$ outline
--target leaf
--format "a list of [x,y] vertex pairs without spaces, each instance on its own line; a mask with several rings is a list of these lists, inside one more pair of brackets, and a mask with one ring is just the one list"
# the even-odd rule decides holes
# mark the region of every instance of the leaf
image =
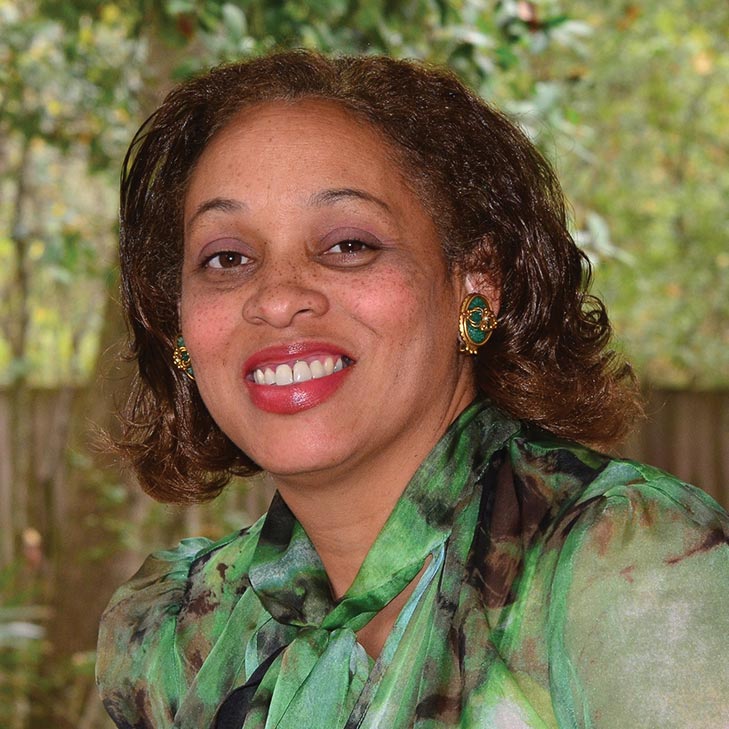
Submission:
[[197,10],[197,5],[195,0],[166,0],[164,7],[167,14],[173,17],[177,15],[196,14]]
[[243,38],[247,31],[247,24],[245,16],[241,8],[231,3],[224,3],[221,9],[222,19],[223,23],[233,38],[239,40]]

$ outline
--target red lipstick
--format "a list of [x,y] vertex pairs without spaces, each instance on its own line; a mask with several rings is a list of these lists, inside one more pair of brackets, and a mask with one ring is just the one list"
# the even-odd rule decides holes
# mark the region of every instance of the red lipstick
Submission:
[[[353,361],[351,357],[341,349],[330,344],[319,342],[301,342],[265,348],[248,358],[244,364],[244,376],[249,395],[254,406],[266,412],[285,415],[294,414],[314,407],[324,402],[336,392],[349,374]],[[276,369],[277,365],[286,364],[292,367],[298,361],[312,362],[314,359],[323,362],[326,358],[341,359],[345,365],[343,369],[328,375],[286,385],[258,384],[253,377],[256,369]]]

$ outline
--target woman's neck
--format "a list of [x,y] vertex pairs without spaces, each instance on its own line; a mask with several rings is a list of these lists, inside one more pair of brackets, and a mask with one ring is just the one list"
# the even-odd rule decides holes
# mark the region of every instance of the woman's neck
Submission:
[[474,397],[474,388],[464,386],[441,412],[433,411],[433,415],[417,423],[406,436],[399,438],[380,450],[375,458],[353,456],[348,460],[324,471],[292,475],[271,475],[282,497],[306,531],[321,559],[330,581],[335,598],[341,597],[353,582],[364,560],[411,478],[450,425]]
[[425,456],[418,456],[411,462],[402,463],[393,473],[383,469],[369,468],[366,480],[344,479],[304,486],[300,483],[292,484],[286,480],[275,479],[276,486],[289,507],[306,531],[322,561],[336,598],[341,597],[353,582],[366,556],[418,466]]
[[[422,459],[418,459],[390,477],[371,471],[365,485],[340,483],[335,487],[304,489],[299,488],[287,489],[286,483],[277,483],[280,493],[305,529],[320,557],[329,578],[334,598],[340,599],[351,585],[377,537]],[[357,639],[373,660],[377,659],[400,612],[412,593],[426,565],[413,581],[357,633]]]

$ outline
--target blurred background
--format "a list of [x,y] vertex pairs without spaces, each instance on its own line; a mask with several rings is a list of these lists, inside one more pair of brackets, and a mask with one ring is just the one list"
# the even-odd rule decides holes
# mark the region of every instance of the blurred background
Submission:
[[159,505],[142,495],[130,476],[90,446],[95,427],[114,431],[113,403],[124,399],[131,371],[122,356],[124,327],[117,305],[118,280],[115,259],[117,184],[121,158],[134,131],[175,81],[217,63],[283,46],[425,58],[451,67],[478,91],[515,117],[557,167],[572,205],[574,233],[595,264],[595,291],[607,300],[619,339],[639,374],[648,398],[648,420],[626,445],[623,452],[673,471],[729,504],[729,139],[729,5],[722,0],[569,1],[463,0],[120,0],[104,3],[81,0],[0,0],[0,728],[109,729],[93,685],[94,644],[99,615],[115,586],[129,577],[149,550],[171,545],[184,535],[220,536],[249,522],[263,510],[271,490],[264,480],[234,484],[213,504],[183,509]]

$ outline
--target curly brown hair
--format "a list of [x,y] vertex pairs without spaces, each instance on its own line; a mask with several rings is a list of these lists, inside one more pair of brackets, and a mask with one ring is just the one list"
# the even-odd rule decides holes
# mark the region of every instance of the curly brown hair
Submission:
[[146,491],[162,501],[199,501],[214,497],[233,475],[252,475],[261,469],[223,434],[206,409],[193,383],[171,363],[177,334],[183,240],[182,207],[190,174],[205,147],[240,111],[259,103],[315,98],[332,101],[375,128],[391,148],[437,223],[446,257],[453,268],[488,275],[501,289],[498,328],[477,357],[476,371],[479,389],[506,412],[561,436],[606,447],[624,437],[641,408],[630,367],[609,347],[611,329],[603,303],[587,293],[591,275],[589,263],[568,232],[563,194],[551,167],[516,125],[466,88],[452,73],[417,62],[370,56],[333,58],[306,51],[288,51],[220,67],[175,88],[136,134],[127,154],[122,172],[120,250],[123,304],[131,332],[130,353],[138,362],[139,374],[122,417],[124,433],[116,448],[130,461]]

